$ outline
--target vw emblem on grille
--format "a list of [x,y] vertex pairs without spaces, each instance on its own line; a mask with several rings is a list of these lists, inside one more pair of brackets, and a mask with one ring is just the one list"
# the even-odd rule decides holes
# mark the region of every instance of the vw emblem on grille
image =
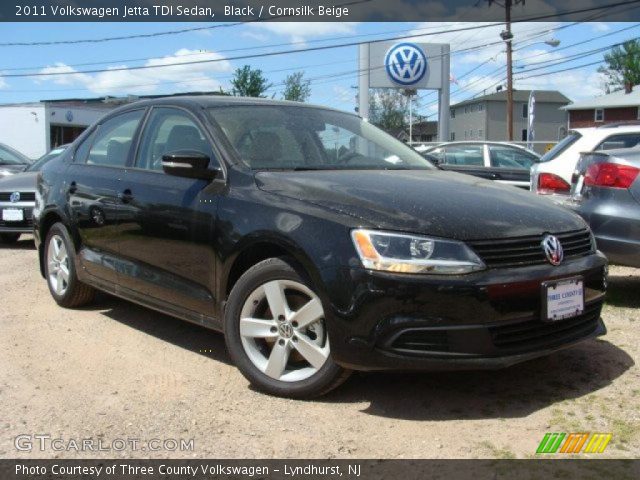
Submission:
[[550,263],[555,266],[559,265],[563,260],[564,255],[562,246],[558,238],[552,235],[546,235],[543,239],[541,243],[542,248],[549,262]]
[[385,65],[387,73],[392,81],[401,85],[410,86],[419,82],[425,75],[427,68],[427,59],[422,49],[417,45],[410,43],[400,43],[390,48],[385,57]]
[[21,197],[20,193],[18,192],[12,192],[10,196],[10,201],[13,203],[19,202]]

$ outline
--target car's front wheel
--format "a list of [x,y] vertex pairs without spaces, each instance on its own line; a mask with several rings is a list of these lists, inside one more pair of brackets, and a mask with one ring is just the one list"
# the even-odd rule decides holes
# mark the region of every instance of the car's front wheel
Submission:
[[225,317],[225,335],[227,347],[234,362],[246,378],[257,388],[271,394],[294,398],[311,398],[324,394],[341,384],[348,376],[350,372],[335,364],[330,355],[330,343],[322,302],[306,280],[294,269],[290,260],[279,258],[271,258],[257,264],[243,274],[234,286],[229,297]]
[[45,274],[50,292],[56,302],[63,307],[78,307],[90,303],[93,299],[95,292],[93,288],[83,283],[77,278],[73,243],[65,226],[61,223],[55,223],[48,232],[45,243]]

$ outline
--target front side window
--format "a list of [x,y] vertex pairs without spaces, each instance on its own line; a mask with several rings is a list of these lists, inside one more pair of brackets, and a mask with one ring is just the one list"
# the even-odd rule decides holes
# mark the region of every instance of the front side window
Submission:
[[490,145],[489,149],[490,153],[491,165],[498,168],[526,169],[530,169],[537,159],[534,155],[520,149],[506,146],[496,145]]
[[92,165],[119,167],[125,166],[136,130],[144,114],[144,110],[137,110],[121,114],[106,121],[100,125],[94,135],[94,140],[87,156],[86,163]]
[[218,106],[210,109],[211,116],[243,163],[255,170],[354,169],[433,169],[432,165],[411,148],[356,116],[319,108],[269,105]]
[[458,166],[484,166],[484,145],[455,145],[446,147],[445,152],[445,162],[447,165]]
[[135,165],[138,168],[157,171],[162,171],[162,156],[168,153],[187,150],[200,152],[212,157],[212,152],[208,142],[202,130],[188,114],[180,110],[169,108],[153,108],[145,127]]

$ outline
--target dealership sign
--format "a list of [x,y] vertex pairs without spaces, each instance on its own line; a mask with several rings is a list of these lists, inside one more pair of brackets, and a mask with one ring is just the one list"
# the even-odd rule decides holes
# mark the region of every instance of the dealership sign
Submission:
[[409,43],[400,43],[390,48],[385,57],[385,63],[386,71],[391,80],[396,83],[403,86],[412,86],[418,83],[424,76],[427,70],[427,59],[422,49],[417,45]]

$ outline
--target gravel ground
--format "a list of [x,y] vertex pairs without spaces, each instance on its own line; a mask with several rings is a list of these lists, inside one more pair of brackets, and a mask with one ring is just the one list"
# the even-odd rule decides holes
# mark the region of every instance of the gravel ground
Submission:
[[[612,267],[609,298],[603,316],[610,332],[604,337],[547,357],[495,372],[399,374],[356,374],[338,390],[318,401],[302,402],[269,397],[253,391],[229,361],[221,335],[105,295],[89,308],[67,311],[55,305],[39,272],[33,243],[25,236],[16,247],[0,246],[0,283],[2,295],[0,318],[0,458],[188,457],[233,458],[271,457],[284,458],[530,458],[546,431],[585,432],[613,432],[613,438],[603,457],[640,457],[640,371],[636,362],[640,356],[640,270]],[[62,451],[40,450],[36,441],[32,453],[16,451],[13,441],[19,434],[43,434],[62,439]],[[149,451],[145,439],[193,439],[192,451]],[[76,451],[73,440],[92,439],[95,446],[122,448],[116,438],[130,442],[125,451]],[[140,439],[137,451],[131,448],[132,439]]]

